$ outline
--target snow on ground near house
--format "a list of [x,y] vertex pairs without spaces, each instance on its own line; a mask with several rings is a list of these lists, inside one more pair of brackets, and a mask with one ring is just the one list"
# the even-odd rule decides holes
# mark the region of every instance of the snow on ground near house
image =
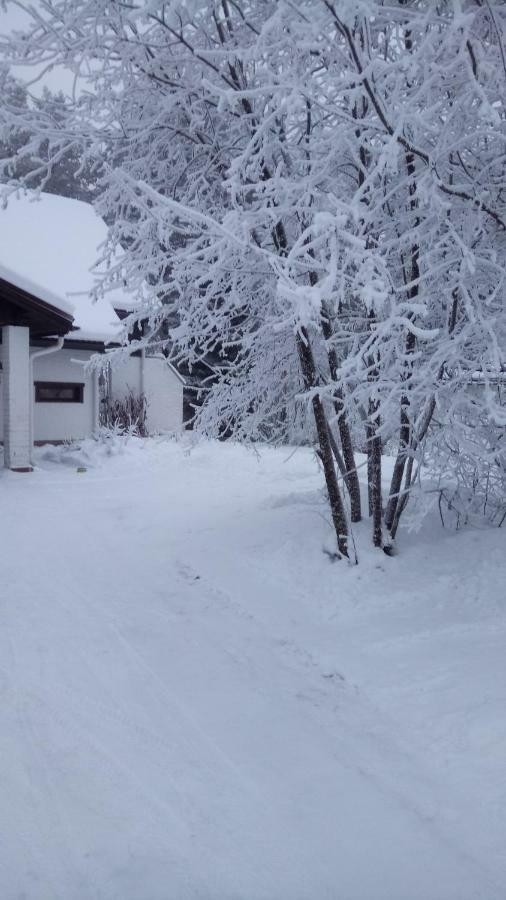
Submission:
[[316,463],[309,452],[264,451],[259,458],[235,445],[201,443],[189,456],[181,442],[132,441],[118,454],[48,449],[40,452],[40,467],[30,477],[3,472],[0,479],[3,512],[0,653],[0,894],[3,900],[387,900],[498,900],[506,895],[506,614],[506,559],[504,531],[445,532],[434,522],[418,537],[403,537],[401,555],[391,559],[366,547],[365,532],[356,534],[362,560],[359,568],[330,562],[321,550],[330,533]]

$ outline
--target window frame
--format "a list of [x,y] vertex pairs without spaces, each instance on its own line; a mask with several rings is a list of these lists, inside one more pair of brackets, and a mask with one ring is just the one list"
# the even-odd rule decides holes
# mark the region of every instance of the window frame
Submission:
[[[84,390],[85,384],[80,382],[48,381],[34,381],[35,395],[34,399],[36,403],[43,403],[82,404],[84,401]],[[41,397],[40,394],[41,389],[58,391],[71,389],[74,395],[70,398],[52,397]]]

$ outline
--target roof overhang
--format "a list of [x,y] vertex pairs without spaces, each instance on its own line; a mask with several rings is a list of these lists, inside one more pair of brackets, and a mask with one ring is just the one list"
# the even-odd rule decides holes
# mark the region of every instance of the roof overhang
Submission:
[[0,277],[0,327],[8,325],[16,325],[29,327],[31,337],[64,336],[72,330],[73,316],[36,296]]

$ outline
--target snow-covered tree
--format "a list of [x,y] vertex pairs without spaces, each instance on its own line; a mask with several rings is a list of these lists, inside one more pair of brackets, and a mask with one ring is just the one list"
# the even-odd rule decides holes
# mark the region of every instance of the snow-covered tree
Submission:
[[[506,333],[503,294],[506,215],[503,198],[505,121],[504,10],[499,2],[415,0],[386,5],[380,0],[177,0],[136,5],[95,0],[45,0],[27,33],[11,37],[4,48],[12,65],[64,65],[73,70],[79,90],[57,118],[44,108],[29,109],[30,138],[22,152],[37,156],[45,145],[53,162],[74,147],[85,165],[104,164],[97,207],[110,226],[108,285],[126,281],[139,293],[139,308],[133,316],[149,322],[142,341],[166,344],[169,321],[171,349],[191,366],[206,360],[214,369],[198,419],[204,431],[249,439],[286,437],[293,418],[311,412],[340,554],[348,555],[348,518],[335,467],[337,461],[349,497],[352,522],[362,515],[352,436],[363,430],[368,455],[369,499],[375,545],[388,549],[408,500],[435,414],[454,393],[465,394],[474,370],[495,374],[503,364]],[[381,449],[393,445],[396,459],[388,498],[381,491]],[[2,115],[11,128],[26,127],[27,115],[9,107]]]
[[94,199],[99,171],[99,165],[83,165],[77,144],[67,146],[65,151],[54,155],[48,140],[43,141],[37,140],[35,154],[31,154],[28,149],[32,134],[32,110],[42,111],[56,122],[66,119],[66,101],[62,92],[54,94],[44,87],[40,97],[30,97],[26,85],[11,76],[8,68],[0,66],[0,104],[3,109],[3,122],[0,139],[0,182],[12,181],[17,182],[22,181],[33,188],[42,188],[45,192],[90,202]]

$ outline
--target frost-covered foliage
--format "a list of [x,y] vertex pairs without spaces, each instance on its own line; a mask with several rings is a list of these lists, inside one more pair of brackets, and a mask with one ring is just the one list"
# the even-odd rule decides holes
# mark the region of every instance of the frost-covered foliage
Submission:
[[108,396],[101,402],[100,417],[100,427],[117,435],[137,435],[143,437],[147,436],[146,416],[147,412],[147,402],[145,394],[131,391],[124,396],[115,398]]
[[[100,166],[98,162],[86,165],[82,165],[79,144],[65,146],[62,152],[55,154],[48,141],[37,141],[35,152],[28,152],[28,145],[33,146],[31,139],[31,114],[37,110],[39,114],[42,110],[57,123],[65,120],[68,107],[63,93],[52,94],[45,86],[40,97],[31,97],[25,84],[12,76],[5,65],[0,64],[0,100],[3,110],[3,122],[0,128],[0,182],[21,180],[28,186],[42,189],[47,193],[91,202],[95,196],[97,179]],[[9,122],[9,114],[14,111],[16,123]]]
[[[448,409],[452,398],[465,392],[476,370],[488,381],[503,367],[506,339],[504,292],[506,221],[504,194],[506,57],[503,40],[506,8],[499,2],[414,0],[385,5],[381,0],[244,0],[158,0],[137,6],[96,0],[51,0],[26,34],[11,37],[5,49],[13,64],[65,65],[74,71],[80,90],[56,126],[44,110],[32,110],[27,151],[34,155],[43,140],[56,158],[69,146],[79,146],[84,165],[101,159],[105,147],[114,147],[114,164],[105,164],[98,209],[110,225],[110,267],[106,286],[126,281],[139,292],[137,316],[149,322],[141,343],[162,343],[191,367],[212,359],[213,376],[197,421],[204,432],[233,434],[241,439],[284,440],[301,410],[312,414],[340,551],[347,554],[347,515],[337,482],[332,451],[345,478],[353,521],[361,515],[352,436],[362,429],[369,456],[369,501],[375,544],[385,547],[395,535],[436,410]],[[390,492],[384,508],[381,493],[381,451],[386,441],[398,448]],[[14,127],[27,118],[10,106],[4,118]],[[496,421],[500,405],[482,411]]]
[[438,489],[441,515],[445,523],[454,523],[456,527],[471,523],[487,522],[500,527],[506,520],[506,423],[504,419],[495,422],[489,410],[491,405],[498,401],[506,407],[506,396],[505,385],[486,386],[478,382],[471,387],[469,394],[445,411],[445,425],[435,423],[427,451],[427,463],[430,470],[438,475]]

